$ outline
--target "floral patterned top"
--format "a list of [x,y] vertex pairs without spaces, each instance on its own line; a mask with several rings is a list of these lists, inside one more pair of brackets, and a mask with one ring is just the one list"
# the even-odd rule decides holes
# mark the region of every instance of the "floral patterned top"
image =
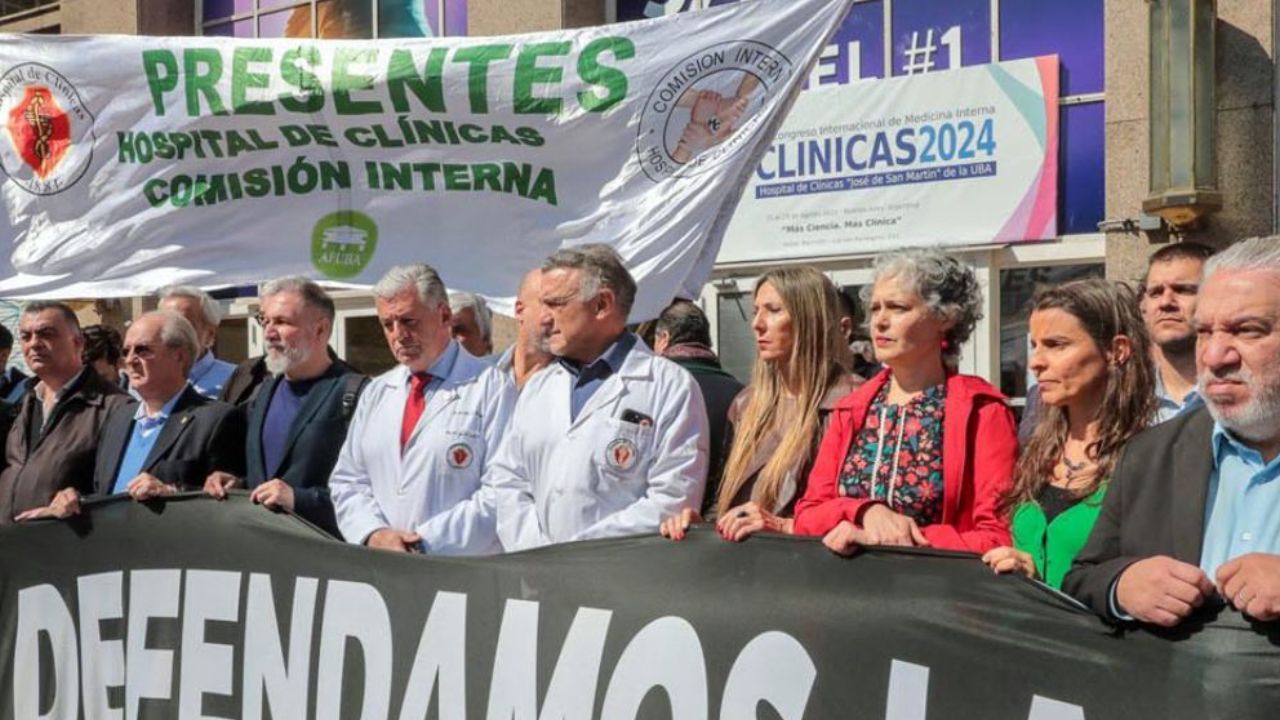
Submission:
[[938,385],[928,389],[904,405],[888,404],[887,397],[890,386],[887,382],[872,402],[862,429],[851,444],[841,470],[838,485],[841,496],[885,501],[890,509],[912,518],[921,527],[942,521],[944,488],[942,451],[945,385]]

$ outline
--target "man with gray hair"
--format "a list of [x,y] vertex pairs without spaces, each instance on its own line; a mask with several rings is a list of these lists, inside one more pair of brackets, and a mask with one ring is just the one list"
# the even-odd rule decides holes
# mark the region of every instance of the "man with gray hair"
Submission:
[[261,307],[257,320],[262,327],[266,349],[264,363],[271,376],[248,405],[248,431],[244,441],[246,468],[242,477],[224,472],[213,472],[205,482],[205,492],[216,498],[225,498],[227,489],[242,486],[252,490],[251,499],[269,509],[292,512],[339,538],[328,482],[367,377],[332,359],[327,349],[335,318],[334,302],[320,286],[305,277],[295,276],[268,281],[260,289]]
[[516,392],[506,377],[462,349],[451,336],[451,313],[444,284],[431,266],[418,264],[392,268],[373,288],[378,316],[397,367],[372,380],[361,399],[329,481],[339,527],[346,541],[384,550],[449,554],[478,554],[498,551],[493,495],[480,482],[506,426]]
[[477,357],[486,357],[493,352],[492,331],[492,313],[483,297],[471,292],[459,291],[449,291],[448,299],[452,317],[451,322],[451,332],[454,339],[468,352]]
[[217,339],[217,330],[222,318],[222,312],[217,302],[204,291],[192,286],[170,286],[158,291],[159,309],[173,311],[183,316],[193,327],[197,335],[199,354],[192,365],[188,379],[200,394],[211,399],[217,399],[222,389],[235,370],[236,365],[216,358],[212,349]]
[[[196,332],[182,316],[170,311],[157,311],[142,315],[130,325],[124,340],[124,357],[130,384],[141,402],[116,407],[107,419],[98,442],[93,477],[93,493],[99,495],[126,493],[139,502],[199,487],[210,470],[242,472],[244,420],[233,406],[204,398],[186,382],[189,369],[199,349]],[[81,492],[74,486],[60,490],[49,505],[18,514],[17,520],[51,517],[63,518],[79,513]]]
[[557,251],[542,264],[541,322],[557,361],[533,377],[522,391],[506,438],[485,478],[498,497],[498,534],[507,551],[567,541],[656,533],[663,518],[700,506],[709,461],[706,409],[697,386],[687,371],[650,351],[626,326],[637,287],[618,254],[607,245],[591,244]]
[[1225,604],[1260,622],[1280,620],[1280,435],[1280,307],[1280,236],[1246,240],[1207,260],[1193,319],[1198,386],[1204,405],[1133,437],[1123,452],[1091,536],[1062,587],[1112,622],[1141,622],[1170,627],[1196,616],[1206,619]]

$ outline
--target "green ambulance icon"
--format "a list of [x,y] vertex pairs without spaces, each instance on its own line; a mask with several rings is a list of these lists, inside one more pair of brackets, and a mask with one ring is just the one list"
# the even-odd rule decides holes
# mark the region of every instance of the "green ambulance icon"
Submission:
[[321,218],[314,227],[311,240],[311,259],[314,267],[326,276],[335,279],[348,279],[358,276],[370,262],[376,250],[378,233],[376,224],[368,215],[355,211],[345,210],[329,214]]

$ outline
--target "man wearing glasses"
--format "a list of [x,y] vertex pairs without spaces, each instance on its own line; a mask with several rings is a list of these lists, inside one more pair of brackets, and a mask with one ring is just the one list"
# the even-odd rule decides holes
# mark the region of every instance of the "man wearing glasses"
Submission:
[[[240,472],[243,465],[242,441],[244,436],[243,420],[232,406],[207,399],[187,383],[188,373],[200,350],[196,332],[187,320],[171,310],[144,314],[130,326],[125,338],[124,357],[130,384],[141,402],[117,406],[110,412],[98,438],[92,488],[94,495],[127,494],[141,502],[199,487],[210,470]],[[25,511],[15,518],[20,521],[46,517],[64,518],[79,513],[81,491],[71,485],[56,493],[49,505]]]

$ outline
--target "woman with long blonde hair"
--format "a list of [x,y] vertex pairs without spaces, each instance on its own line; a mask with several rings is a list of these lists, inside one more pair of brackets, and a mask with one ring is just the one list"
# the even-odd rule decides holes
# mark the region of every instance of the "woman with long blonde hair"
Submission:
[[[755,334],[758,352],[750,383],[735,399],[729,411],[728,456],[720,485],[714,489],[716,528],[725,539],[739,541],[758,531],[791,533],[794,504],[804,492],[804,484],[831,408],[862,381],[838,363],[845,353],[839,326],[839,308],[836,288],[826,276],[811,266],[776,268],[760,278],[754,290],[752,330]],[[688,510],[663,522],[662,535],[682,539],[689,524],[700,519],[695,511]]]

